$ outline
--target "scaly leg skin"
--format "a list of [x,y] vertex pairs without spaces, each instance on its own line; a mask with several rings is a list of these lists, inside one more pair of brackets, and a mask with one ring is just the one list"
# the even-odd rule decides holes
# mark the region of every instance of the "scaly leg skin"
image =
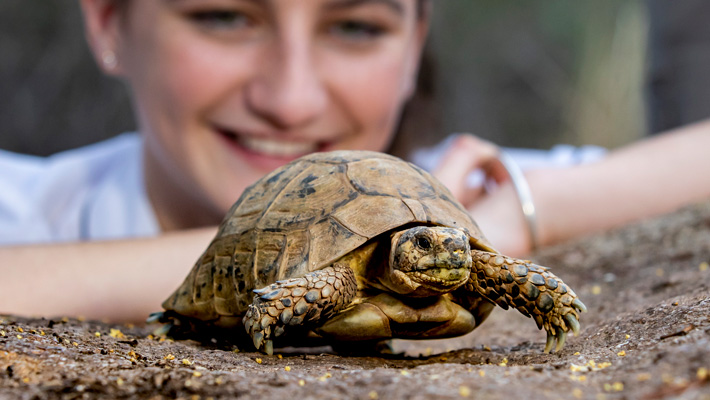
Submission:
[[273,354],[273,339],[282,335],[287,327],[308,324],[316,324],[326,320],[350,304],[355,296],[357,289],[355,274],[350,267],[336,263],[321,270],[315,271],[298,278],[279,281],[266,287],[254,291],[256,295],[243,320],[247,333],[251,336],[255,347],[269,355]]
[[493,253],[476,250],[472,250],[472,270],[469,280],[463,287],[468,291],[474,291],[505,309],[513,307],[523,314],[534,319],[539,329],[543,328],[547,331],[546,353],[550,352],[557,341],[554,351],[559,351],[564,345],[567,333],[570,329],[576,335],[580,330],[579,313],[586,311],[586,307],[572,290],[559,278],[545,268],[529,261],[516,259]]

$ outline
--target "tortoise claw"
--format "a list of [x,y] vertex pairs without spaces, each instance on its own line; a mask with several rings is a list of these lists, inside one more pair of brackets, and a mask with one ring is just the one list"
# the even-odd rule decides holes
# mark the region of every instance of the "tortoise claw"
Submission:
[[555,336],[552,332],[548,331],[547,330],[547,335],[546,344],[544,349],[544,353],[550,353],[554,345],[555,341]]
[[556,352],[560,351],[563,347],[565,343],[567,335],[566,331],[563,328],[559,327],[557,329],[557,344],[555,348],[555,352]]
[[579,322],[574,314],[570,313],[564,316],[565,321],[567,322],[571,329],[574,335],[577,336],[579,332],[580,328],[580,326]]
[[583,303],[579,298],[576,298],[571,304],[573,307],[581,312],[586,312],[587,310],[586,306]]
[[151,313],[147,319],[146,318],[146,323],[151,323],[160,321],[163,317],[164,316],[164,312],[160,311],[162,312],[157,312]]
[[273,341],[271,340],[267,340],[264,342],[264,346],[263,351],[268,355],[273,355]]
[[263,342],[264,340],[264,334],[261,332],[254,332],[252,336],[254,347],[258,350],[260,350]]

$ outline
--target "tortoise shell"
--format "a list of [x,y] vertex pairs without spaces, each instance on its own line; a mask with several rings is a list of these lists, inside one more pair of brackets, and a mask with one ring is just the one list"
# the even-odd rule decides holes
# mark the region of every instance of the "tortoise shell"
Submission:
[[416,223],[460,228],[469,235],[472,248],[495,252],[469,214],[442,184],[421,168],[390,155],[365,151],[339,151],[327,153],[315,153],[292,162],[267,175],[245,190],[224,219],[215,238],[182,284],[163,304],[164,309],[205,321],[222,320],[218,325],[228,326],[236,324],[252,302],[254,289],[261,288],[279,280],[302,276],[309,272],[323,268],[377,236],[408,224]]

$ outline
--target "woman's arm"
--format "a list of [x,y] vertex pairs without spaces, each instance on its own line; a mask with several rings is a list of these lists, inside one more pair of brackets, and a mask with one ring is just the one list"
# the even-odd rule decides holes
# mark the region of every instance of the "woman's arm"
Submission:
[[205,249],[216,232],[216,228],[204,228],[162,235],[158,238],[9,247],[0,247],[0,312],[18,315],[65,316],[82,316],[88,318],[116,321],[144,321],[150,312],[161,311],[160,303],[174,291],[185,277],[196,260]]
[[[533,170],[526,173],[536,209],[538,243],[542,245],[554,244],[574,237],[603,230],[636,220],[671,211],[684,205],[710,198],[710,121],[704,121],[644,140],[612,152],[601,161],[565,168]],[[498,190],[465,204],[494,246],[506,254],[520,256],[531,251],[531,244],[519,202],[511,183],[503,183]]]

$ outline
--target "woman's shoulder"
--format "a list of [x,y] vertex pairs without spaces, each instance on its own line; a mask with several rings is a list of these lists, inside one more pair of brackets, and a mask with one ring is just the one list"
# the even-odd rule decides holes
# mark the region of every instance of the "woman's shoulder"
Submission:
[[0,151],[0,231],[0,243],[31,243],[52,241],[75,240],[94,238],[90,231],[97,223],[93,217],[99,210],[107,211],[104,204],[114,202],[116,207],[145,209],[147,201],[143,188],[141,159],[142,149],[142,139],[137,133],[126,133],[101,142],[75,149],[65,151],[46,157],[40,157]]

